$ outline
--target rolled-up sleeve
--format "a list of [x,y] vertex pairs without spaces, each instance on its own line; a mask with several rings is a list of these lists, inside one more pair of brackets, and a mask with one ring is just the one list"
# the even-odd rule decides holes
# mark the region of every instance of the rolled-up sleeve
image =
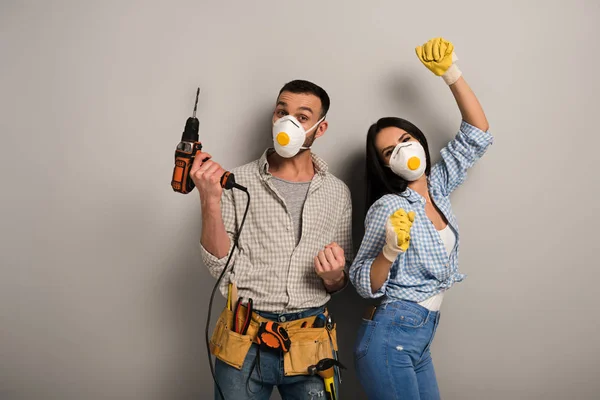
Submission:
[[350,192],[346,188],[346,197],[344,209],[338,226],[334,241],[344,250],[344,256],[346,260],[346,265],[348,265],[352,262],[353,256],[352,229],[352,204]]
[[449,142],[447,146],[441,150],[441,160],[433,166],[431,172],[429,180],[432,186],[436,186],[446,197],[464,182],[467,176],[467,170],[473,166],[477,160],[481,158],[493,141],[492,135],[488,132],[483,131],[463,121],[455,138]]
[[353,258],[352,226],[352,203],[349,189],[346,188],[345,192],[346,198],[344,202],[344,206],[333,241],[339,245],[344,250],[344,257],[346,262],[344,274],[345,274],[345,281],[343,287],[329,294],[335,294],[341,292],[348,284],[348,270]]
[[[213,277],[217,278],[220,274],[225,266],[233,247],[234,239],[237,234],[237,227],[235,201],[231,190],[224,190],[221,199],[221,212],[226,231],[230,240],[230,245],[227,255],[221,258],[218,258],[206,250],[200,242],[200,250],[202,261]],[[235,262],[235,252],[231,260],[230,265]]]
[[383,285],[374,294],[371,289],[371,279],[370,279],[372,263],[382,250],[385,243],[385,224],[391,213],[391,212],[382,200],[375,202],[369,210],[365,219],[365,233],[359,250],[350,269],[350,280],[361,297],[366,298],[376,298],[384,296],[390,276],[389,272],[387,278]]

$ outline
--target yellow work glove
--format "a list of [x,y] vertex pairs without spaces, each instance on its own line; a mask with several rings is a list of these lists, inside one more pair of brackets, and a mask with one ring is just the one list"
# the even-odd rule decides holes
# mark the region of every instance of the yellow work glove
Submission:
[[394,262],[398,255],[408,249],[410,241],[410,230],[415,218],[415,214],[413,211],[406,213],[405,209],[399,209],[389,217],[386,226],[386,243],[382,250],[383,254],[390,262]]
[[448,85],[451,85],[457,81],[462,74],[458,67],[455,63],[458,59],[454,52],[454,47],[452,43],[440,37],[429,40],[424,45],[415,47],[416,53],[420,61],[431,71],[437,76],[441,76]]

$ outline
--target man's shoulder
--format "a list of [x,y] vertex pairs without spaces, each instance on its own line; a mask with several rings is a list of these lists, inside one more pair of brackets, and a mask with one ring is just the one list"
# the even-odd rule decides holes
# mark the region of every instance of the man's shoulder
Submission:
[[259,160],[254,160],[245,164],[235,167],[230,171],[232,172],[245,173],[258,171],[258,166]]
[[257,178],[259,177],[260,159],[257,159],[236,167],[231,170],[231,171],[236,177],[248,179]]
[[329,171],[325,176],[324,182],[328,187],[328,189],[334,191],[337,195],[342,195],[350,199],[351,196],[350,191],[346,183],[331,173]]
[[260,177],[261,172],[265,172],[264,170],[268,164],[267,163],[267,157],[270,153],[270,149],[268,149],[263,152],[259,158],[242,165],[233,168],[231,172],[235,174],[239,174],[240,176],[253,177]]

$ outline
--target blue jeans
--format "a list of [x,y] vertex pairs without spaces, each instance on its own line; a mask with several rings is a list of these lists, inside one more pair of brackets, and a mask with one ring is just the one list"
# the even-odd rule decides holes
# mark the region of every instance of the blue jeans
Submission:
[[439,400],[440,396],[430,351],[431,346],[439,320],[439,312],[433,312],[415,303],[406,301],[397,301],[378,307],[373,320],[368,321],[363,319],[359,330],[354,352],[355,365],[359,380],[369,399],[402,400]]
[[[216,358],[215,375],[226,400],[268,400],[276,385],[283,400],[326,400],[323,379],[317,375],[284,376],[283,354],[262,349],[257,357],[259,346],[253,342],[240,371]],[[289,314],[275,314],[263,312],[258,312],[262,317],[281,322],[291,321],[317,315],[324,311],[324,307],[306,310],[302,312]],[[215,385],[215,400],[222,400]]]

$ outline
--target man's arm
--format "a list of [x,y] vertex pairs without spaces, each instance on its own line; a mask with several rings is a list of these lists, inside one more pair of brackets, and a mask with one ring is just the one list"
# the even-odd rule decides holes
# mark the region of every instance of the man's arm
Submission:
[[338,223],[338,228],[333,242],[327,245],[315,258],[315,269],[317,273],[322,279],[325,287],[328,293],[335,293],[345,288],[349,281],[346,266],[352,262],[352,204],[349,189],[346,193],[347,197],[345,203],[343,214]]
[[221,212],[221,198],[223,190],[220,183],[220,179],[225,171],[221,166],[210,159],[211,157],[208,153],[198,152],[195,157],[190,173],[198,191],[200,198],[202,214],[202,225],[201,244],[206,250],[217,258],[221,258],[227,255],[230,245],[230,241],[226,231]]
[[220,179],[225,171],[220,165],[209,159],[210,154],[199,152],[196,156],[190,173],[199,193],[202,215],[201,250],[204,262],[214,277],[219,275],[225,263],[225,259],[231,248],[231,238],[235,229],[235,209],[231,192],[223,190],[220,184]]
[[218,259],[225,257],[228,253],[231,245],[229,235],[228,237],[222,217],[220,203],[211,203],[205,204],[205,202],[201,201],[202,217],[202,230],[200,243],[206,250]]
[[315,269],[317,273],[322,279],[327,292],[331,293],[336,292],[344,288],[347,283],[345,268],[346,263],[343,249],[336,243],[334,242],[327,245],[324,250],[320,251],[314,260],[315,264]]

